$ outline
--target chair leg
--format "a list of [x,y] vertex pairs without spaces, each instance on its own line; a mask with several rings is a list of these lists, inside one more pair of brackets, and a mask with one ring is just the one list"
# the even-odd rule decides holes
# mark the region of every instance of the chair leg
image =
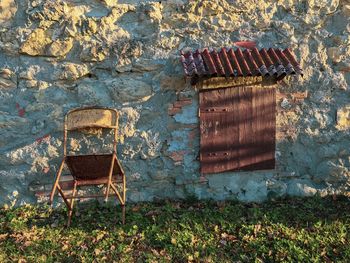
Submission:
[[125,209],[125,205],[126,204],[122,205],[122,224],[125,225],[125,213],[126,213]]
[[57,189],[62,198],[68,208],[70,205],[70,204],[66,197],[65,196],[60,186],[58,185],[57,184]]
[[65,159],[66,158],[64,158],[61,163],[58,171],[57,172],[57,173],[54,185],[53,186],[51,191],[50,196],[49,204],[52,206],[54,196],[56,192],[56,190],[59,186],[59,182],[62,171],[64,167]]
[[123,199],[121,196],[116,187],[113,183],[111,183],[111,187],[113,191],[114,191],[117,198],[117,201],[119,201],[122,208],[122,223],[125,224],[125,195],[123,192]]
[[124,173],[122,176],[123,180],[122,178],[123,184],[123,201],[125,205],[126,202],[126,178]]
[[106,188],[105,197],[104,201],[106,204],[108,200],[108,196],[110,191],[111,182],[108,181]]
[[108,200],[108,199],[111,183],[112,185],[112,177],[114,164],[115,154],[113,153],[110,167],[107,186],[106,185],[105,201],[106,203]]
[[71,199],[70,204],[68,208],[68,216],[67,227],[69,227],[71,223],[71,219],[73,211],[74,204],[75,200],[74,198],[76,194],[77,190],[77,186],[76,182],[74,182],[74,186],[72,196],[73,198]]
[[124,172],[123,174],[123,198],[122,213],[122,223],[124,226],[125,222],[125,212],[126,196],[126,178]]

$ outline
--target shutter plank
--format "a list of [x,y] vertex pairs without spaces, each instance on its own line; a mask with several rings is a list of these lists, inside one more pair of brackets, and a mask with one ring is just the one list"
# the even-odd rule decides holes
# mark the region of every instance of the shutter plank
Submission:
[[254,121],[252,122],[254,133],[254,147],[253,151],[255,158],[255,163],[251,167],[247,167],[247,170],[257,170],[274,169],[275,165],[275,121],[276,116],[275,107],[275,88],[257,88],[253,87],[253,111]]
[[239,169],[239,89],[235,88],[228,88],[227,91],[229,99],[228,98],[229,105],[233,112],[228,112],[226,115],[228,119],[227,127],[225,127],[226,131],[227,148],[230,153],[227,159],[228,167],[227,171]]
[[255,162],[251,169],[251,170],[255,170],[264,169],[263,164],[265,160],[265,153],[268,149],[267,150],[265,140],[266,128],[268,124],[266,120],[267,115],[266,109],[265,88],[253,88],[254,92],[253,101],[254,108],[253,106],[254,117],[253,126],[255,142],[254,146],[255,154]]
[[253,136],[253,130],[252,119],[253,115],[252,100],[252,91],[251,87],[239,87],[239,108],[238,112],[239,116],[239,165],[240,169],[245,170],[249,169],[250,165],[254,164],[254,159]]
[[237,152],[237,147],[232,146],[237,145],[238,135],[238,127],[234,123],[236,123],[233,105],[237,105],[238,93],[236,89],[221,89],[200,93],[200,110],[201,114],[200,125],[201,138],[200,143],[201,153],[200,151],[201,167],[201,173],[217,173],[237,169],[238,165]]
[[263,99],[264,97],[265,115],[265,119],[264,148],[266,149],[264,152],[264,161],[262,169],[275,169],[275,147],[276,117],[276,113],[275,92],[275,88],[269,88],[264,90],[264,94]]
[[205,91],[199,94],[200,104],[201,115],[200,122],[200,132],[201,136],[200,141],[200,149],[201,171],[202,174],[211,173],[215,172],[215,165],[217,162],[217,158],[213,154],[213,150],[215,147],[215,127],[213,127],[216,118],[218,117],[211,113],[210,115],[211,111],[206,111],[207,109],[211,109],[215,106],[215,102],[217,99],[217,94],[212,92]]

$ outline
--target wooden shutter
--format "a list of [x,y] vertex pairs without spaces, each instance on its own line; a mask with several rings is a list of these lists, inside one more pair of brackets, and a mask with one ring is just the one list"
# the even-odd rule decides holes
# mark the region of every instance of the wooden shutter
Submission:
[[201,172],[203,174],[239,170],[253,170],[274,169],[275,165],[275,121],[276,117],[275,104],[275,88],[257,87],[233,87],[221,89],[203,91],[199,93],[200,115],[200,150]]

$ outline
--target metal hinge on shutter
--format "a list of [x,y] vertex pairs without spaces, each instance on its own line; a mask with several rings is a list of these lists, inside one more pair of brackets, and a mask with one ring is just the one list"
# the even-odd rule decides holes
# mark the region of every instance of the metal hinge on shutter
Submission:
[[198,114],[203,113],[218,113],[229,112],[233,112],[233,108],[227,107],[208,107],[204,108],[200,108],[200,113]]
[[210,152],[212,153],[207,153],[207,156],[210,157],[216,157],[225,156],[229,156],[230,154],[230,152]]

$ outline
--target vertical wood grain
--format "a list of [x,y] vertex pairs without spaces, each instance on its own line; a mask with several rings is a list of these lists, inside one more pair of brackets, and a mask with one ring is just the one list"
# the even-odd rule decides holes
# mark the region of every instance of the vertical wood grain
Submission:
[[275,119],[276,115],[275,108],[275,88],[249,87],[244,87],[238,87],[204,91],[199,94],[200,116],[200,149],[201,171],[202,174],[222,172],[236,170],[249,170],[274,169],[275,163]]

